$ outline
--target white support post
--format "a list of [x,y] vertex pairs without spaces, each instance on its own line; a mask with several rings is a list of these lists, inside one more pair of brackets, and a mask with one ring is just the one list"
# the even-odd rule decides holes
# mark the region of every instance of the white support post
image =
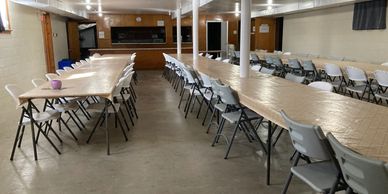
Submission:
[[249,77],[250,54],[250,50],[251,22],[251,8],[252,0],[241,0],[241,26],[240,33],[241,31],[240,38],[240,76],[241,78],[245,78]]
[[193,23],[193,34],[192,32],[193,40],[193,60],[197,60],[198,58],[199,51],[198,48],[198,32],[199,18],[198,14],[199,0],[192,0],[192,11],[193,17],[192,15]]
[[177,31],[177,54],[181,54],[182,52],[182,44],[181,27],[181,10],[180,5],[179,7],[176,11],[177,21],[177,29],[176,27]]

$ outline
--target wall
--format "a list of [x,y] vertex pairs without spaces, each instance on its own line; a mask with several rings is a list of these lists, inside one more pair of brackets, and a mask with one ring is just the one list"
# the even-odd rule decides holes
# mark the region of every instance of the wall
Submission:
[[60,60],[69,58],[68,57],[68,49],[67,34],[66,23],[67,19],[64,17],[59,16],[54,14],[51,14],[51,22],[53,35],[53,44],[54,54],[55,64],[57,65]]
[[[9,83],[17,84],[22,88],[26,90],[33,87],[30,80],[33,78],[38,78],[43,76],[46,70],[45,60],[43,50],[43,41],[41,25],[39,17],[39,13],[37,10],[16,4],[10,1],[9,4],[9,9],[11,28],[12,32],[8,34],[0,34],[0,88],[0,99],[1,97],[0,106],[2,109],[0,113],[0,126],[2,126],[2,130],[0,132],[4,130],[13,130],[17,125],[17,120],[20,112],[15,110],[15,103],[4,89],[4,86]],[[10,123],[13,125],[5,125],[5,123]]]
[[[2,126],[0,133],[0,138],[14,138],[5,136],[5,134],[12,134],[10,133],[5,133],[4,130],[15,130],[20,114],[20,110],[15,109],[15,103],[5,90],[4,86],[11,83],[16,84],[24,90],[32,89],[31,79],[36,78],[43,78],[46,71],[42,29],[40,18],[40,14],[38,10],[14,3],[9,0],[9,11],[11,27],[12,32],[0,34],[0,100],[1,98],[0,105],[1,109],[0,116],[0,126]],[[55,53],[63,53],[56,50],[59,48],[65,49],[67,53],[67,43],[58,43],[56,49]]]
[[326,56],[339,56],[360,61],[379,63],[388,60],[387,52],[388,53],[388,30],[358,31],[352,31],[353,4],[346,6],[322,10],[285,16],[284,21],[283,50],[298,53],[311,53]]
[[[176,44],[173,43],[172,32],[173,25],[176,25],[176,20],[171,19],[171,16],[167,15],[148,14],[138,15],[132,14],[110,15],[106,14],[102,17],[98,17],[97,15],[91,15],[90,18],[92,21],[96,21],[97,27],[97,31],[102,31],[106,34],[104,39],[98,39],[98,44],[99,48],[119,48],[123,47],[130,48],[136,48],[147,47],[158,48],[162,47],[167,48],[175,48]],[[125,45],[112,45],[111,42],[110,26],[156,26],[158,20],[164,20],[166,29],[166,44],[147,44]],[[237,44],[237,39],[238,35],[233,33],[233,31],[237,30],[238,23],[238,19],[232,13],[227,15],[200,15],[199,22],[199,50],[206,50],[206,21],[219,19],[229,21],[228,27],[229,35],[228,39],[230,44]],[[182,26],[192,26],[192,21],[191,16],[187,16],[189,17],[182,18]],[[193,45],[190,43],[183,43],[183,47],[190,47]],[[136,17],[142,17],[142,22],[136,22]]]

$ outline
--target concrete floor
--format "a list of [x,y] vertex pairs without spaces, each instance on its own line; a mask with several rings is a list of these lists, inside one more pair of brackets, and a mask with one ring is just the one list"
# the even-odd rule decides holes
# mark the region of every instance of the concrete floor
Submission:
[[[209,134],[205,133],[206,129],[201,125],[201,120],[195,119],[195,114],[189,114],[188,119],[184,118],[183,110],[177,108],[179,96],[165,79],[161,77],[161,72],[157,71],[139,72],[139,83],[136,87],[138,98],[137,105],[139,118],[128,133],[129,141],[125,142],[120,131],[111,124],[111,156],[106,156],[105,134],[103,128],[97,131],[90,144],[85,143],[95,120],[87,122],[87,130],[80,132],[75,126],[71,125],[79,139],[78,143],[74,141],[66,131],[59,132],[64,142],[61,146],[54,137],[50,138],[60,147],[63,155],[58,155],[45,139],[41,139],[38,148],[39,160],[34,162],[30,132],[27,127],[25,138],[21,149],[16,150],[15,158],[12,163],[9,158],[16,127],[14,122],[6,123],[0,137],[0,193],[143,193],[212,193],[232,194],[239,193],[280,193],[290,167],[289,157],[293,151],[287,134],[283,135],[273,153],[272,170],[272,186],[265,186],[266,165],[266,156],[262,152],[258,144],[247,142],[246,137],[240,134],[232,149],[228,160],[223,159],[226,147],[223,142],[213,148],[210,145],[216,128],[213,128]],[[288,193],[315,193],[306,185],[294,177]]]

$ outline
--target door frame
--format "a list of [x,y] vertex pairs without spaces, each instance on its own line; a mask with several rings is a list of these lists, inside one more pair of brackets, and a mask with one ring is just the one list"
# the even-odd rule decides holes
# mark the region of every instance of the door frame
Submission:
[[44,12],[42,12],[41,17],[42,32],[44,44],[45,58],[46,63],[46,67],[47,73],[55,73],[56,69],[54,55],[53,40],[52,33],[53,35],[52,29],[50,13]]
[[[228,46],[229,42],[229,23],[228,21],[220,20],[207,20],[206,23],[206,51],[208,51],[208,23],[221,23],[221,25],[224,21],[226,24],[226,34],[227,32],[226,39],[226,43]],[[221,29],[221,34],[222,32],[222,27]],[[221,47],[222,49],[222,44]],[[228,51],[223,51],[226,52]],[[222,40],[221,41],[222,43]]]

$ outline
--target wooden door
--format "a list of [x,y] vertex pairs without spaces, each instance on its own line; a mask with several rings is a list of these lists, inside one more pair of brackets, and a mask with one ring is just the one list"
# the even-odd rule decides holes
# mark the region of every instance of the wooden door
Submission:
[[67,24],[68,43],[68,46],[69,58],[74,61],[79,61],[81,56],[80,47],[79,32],[78,27],[79,23],[76,21],[68,21]]
[[54,57],[53,42],[52,35],[52,31],[50,14],[49,13],[45,13],[41,15],[42,33],[43,31],[44,47],[45,54],[46,68],[48,73],[54,73],[56,69]]

